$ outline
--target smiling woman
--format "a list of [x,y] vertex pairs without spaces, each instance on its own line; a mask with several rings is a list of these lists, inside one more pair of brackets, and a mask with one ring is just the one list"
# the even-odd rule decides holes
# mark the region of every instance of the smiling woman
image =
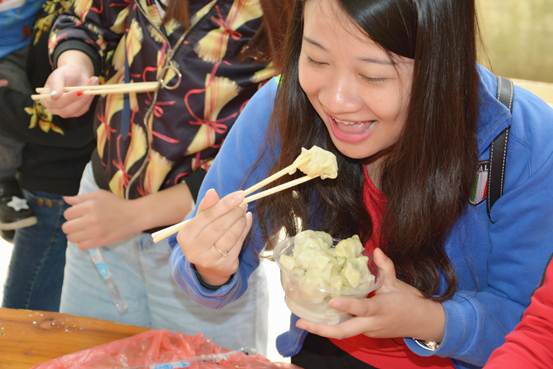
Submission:
[[[408,108],[414,64],[413,60],[387,51],[377,43],[367,39],[365,32],[351,24],[336,3],[309,2],[306,6],[303,41],[299,58],[299,83],[313,107],[327,128],[334,145],[347,156],[358,159],[377,156],[382,152],[390,148],[398,139],[404,127]],[[336,13],[341,21],[336,22],[333,17]]]
[[[553,142],[544,138],[553,136],[553,110],[541,100],[516,86],[508,107],[496,99],[499,86],[497,77],[476,63],[475,0],[329,0],[297,0],[281,79],[266,84],[245,107],[201,186],[193,216],[177,237],[180,246],[172,254],[174,277],[190,297],[207,306],[218,308],[238,299],[248,288],[248,278],[258,265],[260,250],[273,247],[274,235],[283,228],[290,237],[306,229],[324,231],[339,239],[359,233],[366,253],[372,254],[382,282],[371,298],[335,298],[329,302],[331,307],[354,317],[337,325],[314,323],[292,316],[290,330],[277,339],[278,350],[303,368],[454,368],[461,369],[480,367],[519,318],[539,280],[553,248],[553,199],[549,194],[553,184]],[[241,192],[235,192],[287,167],[303,146],[316,145],[336,155],[340,174],[332,181],[313,181],[254,203],[241,221]],[[468,203],[476,176],[487,177],[487,171],[477,172],[477,168],[489,168],[491,145],[497,135],[509,128],[503,195],[492,207],[484,201]],[[214,247],[232,251],[223,258],[213,251]]]

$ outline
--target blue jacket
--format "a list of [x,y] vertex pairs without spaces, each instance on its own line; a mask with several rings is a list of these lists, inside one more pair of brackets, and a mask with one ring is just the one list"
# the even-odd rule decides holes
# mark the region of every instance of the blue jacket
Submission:
[[0,59],[13,52],[26,46],[30,43],[34,19],[45,0],[4,0],[3,4],[0,4],[0,35]]
[[[480,107],[478,125],[478,149],[481,160],[488,160],[490,143],[506,126],[511,126],[504,193],[492,208],[490,218],[487,213],[485,200],[477,205],[467,205],[466,211],[451,230],[445,248],[457,275],[458,289],[451,299],[443,303],[446,315],[445,332],[440,347],[434,352],[424,349],[409,338],[405,338],[408,347],[419,355],[437,355],[452,358],[457,368],[477,368],[483,365],[492,351],[502,343],[506,334],[516,325],[534,290],[539,283],[547,262],[553,251],[553,110],[538,98],[523,89],[516,87],[512,113],[494,98],[497,85],[496,77],[484,68],[480,68]],[[202,185],[199,195],[200,200],[208,189],[213,188],[221,195],[245,188],[267,176],[269,170],[278,153],[268,151],[263,141],[271,114],[277,87],[277,80],[272,80],[253,97],[230,132]],[[264,247],[255,217],[251,237],[241,252],[239,270],[227,284],[214,291],[202,287],[194,270],[178,246],[174,248],[171,260],[176,281],[193,299],[209,307],[218,308],[240,297],[246,288],[248,278],[259,263],[257,253]],[[301,347],[306,333],[294,327],[295,316],[292,316],[291,329],[277,338],[277,346],[282,355],[295,355]],[[250,176],[246,175],[254,162],[264,149],[264,156]]]

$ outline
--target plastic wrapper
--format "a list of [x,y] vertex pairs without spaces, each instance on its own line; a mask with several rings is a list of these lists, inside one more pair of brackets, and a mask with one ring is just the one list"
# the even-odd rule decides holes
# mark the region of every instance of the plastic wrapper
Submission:
[[299,367],[285,363],[273,363],[261,355],[248,353],[247,350],[235,351],[230,351],[215,344],[201,335],[189,336],[164,330],[152,330],[137,335],[57,358],[34,367],[33,369],[174,369],[178,368],[227,369],[300,369]]

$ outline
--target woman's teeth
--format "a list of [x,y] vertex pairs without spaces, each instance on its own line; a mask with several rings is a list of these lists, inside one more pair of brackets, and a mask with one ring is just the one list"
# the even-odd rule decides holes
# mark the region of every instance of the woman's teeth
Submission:
[[342,124],[348,126],[359,125],[372,123],[376,122],[375,120],[365,121],[347,121],[336,119],[334,117],[334,119],[337,123]]
[[373,128],[378,120],[356,121],[342,120],[331,117],[332,122],[330,128],[332,133],[338,140],[353,144],[360,142],[366,139],[372,134]]

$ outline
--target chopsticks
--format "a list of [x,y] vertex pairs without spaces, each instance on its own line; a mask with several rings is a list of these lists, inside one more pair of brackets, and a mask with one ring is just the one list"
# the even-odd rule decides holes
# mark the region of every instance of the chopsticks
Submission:
[[171,226],[162,229],[151,234],[154,243],[157,243],[165,239],[182,230],[186,223],[190,222],[190,218],[185,220]]
[[[153,82],[142,82],[124,83],[114,84],[92,85],[70,86],[64,88],[63,93],[75,92],[81,95],[104,95],[111,94],[136,93],[149,92],[158,90],[160,86],[160,82],[157,81]],[[51,91],[47,88],[41,87],[36,89],[37,94],[31,95],[32,100],[38,100],[54,96]]]
[[257,200],[271,195],[290,188],[298,185],[318,177],[312,177],[307,175],[290,181],[258,193],[247,197],[244,199],[244,203],[249,203]]
[[[337,174],[337,169],[336,158],[331,152],[324,150],[317,146],[313,146],[311,149],[307,150],[303,148],[301,153],[292,164],[284,168],[244,190],[246,196],[242,204],[246,204],[301,184],[316,178],[336,178]],[[152,234],[153,239],[155,244],[160,241],[183,229],[184,225],[190,220],[186,220],[161,230]],[[298,169],[306,174],[305,176],[292,180],[253,195],[251,194],[284,176],[294,174]],[[319,165],[314,167],[310,164],[317,163],[319,160]],[[321,159],[326,165],[320,166]]]
[[[309,181],[319,177],[304,176],[299,178],[298,178],[258,193],[254,195],[248,196],[245,198],[243,203],[246,204],[260,199]],[[188,223],[191,219],[188,219],[153,233],[152,232],[152,237],[155,244],[182,230],[187,222]],[[265,186],[289,172],[280,173],[284,171],[284,169],[278,172],[244,191],[247,194]],[[279,174],[278,178],[276,174]]]
[[294,173],[297,168],[296,161],[288,166],[259,182],[244,190],[246,196],[264,187],[285,175]]

